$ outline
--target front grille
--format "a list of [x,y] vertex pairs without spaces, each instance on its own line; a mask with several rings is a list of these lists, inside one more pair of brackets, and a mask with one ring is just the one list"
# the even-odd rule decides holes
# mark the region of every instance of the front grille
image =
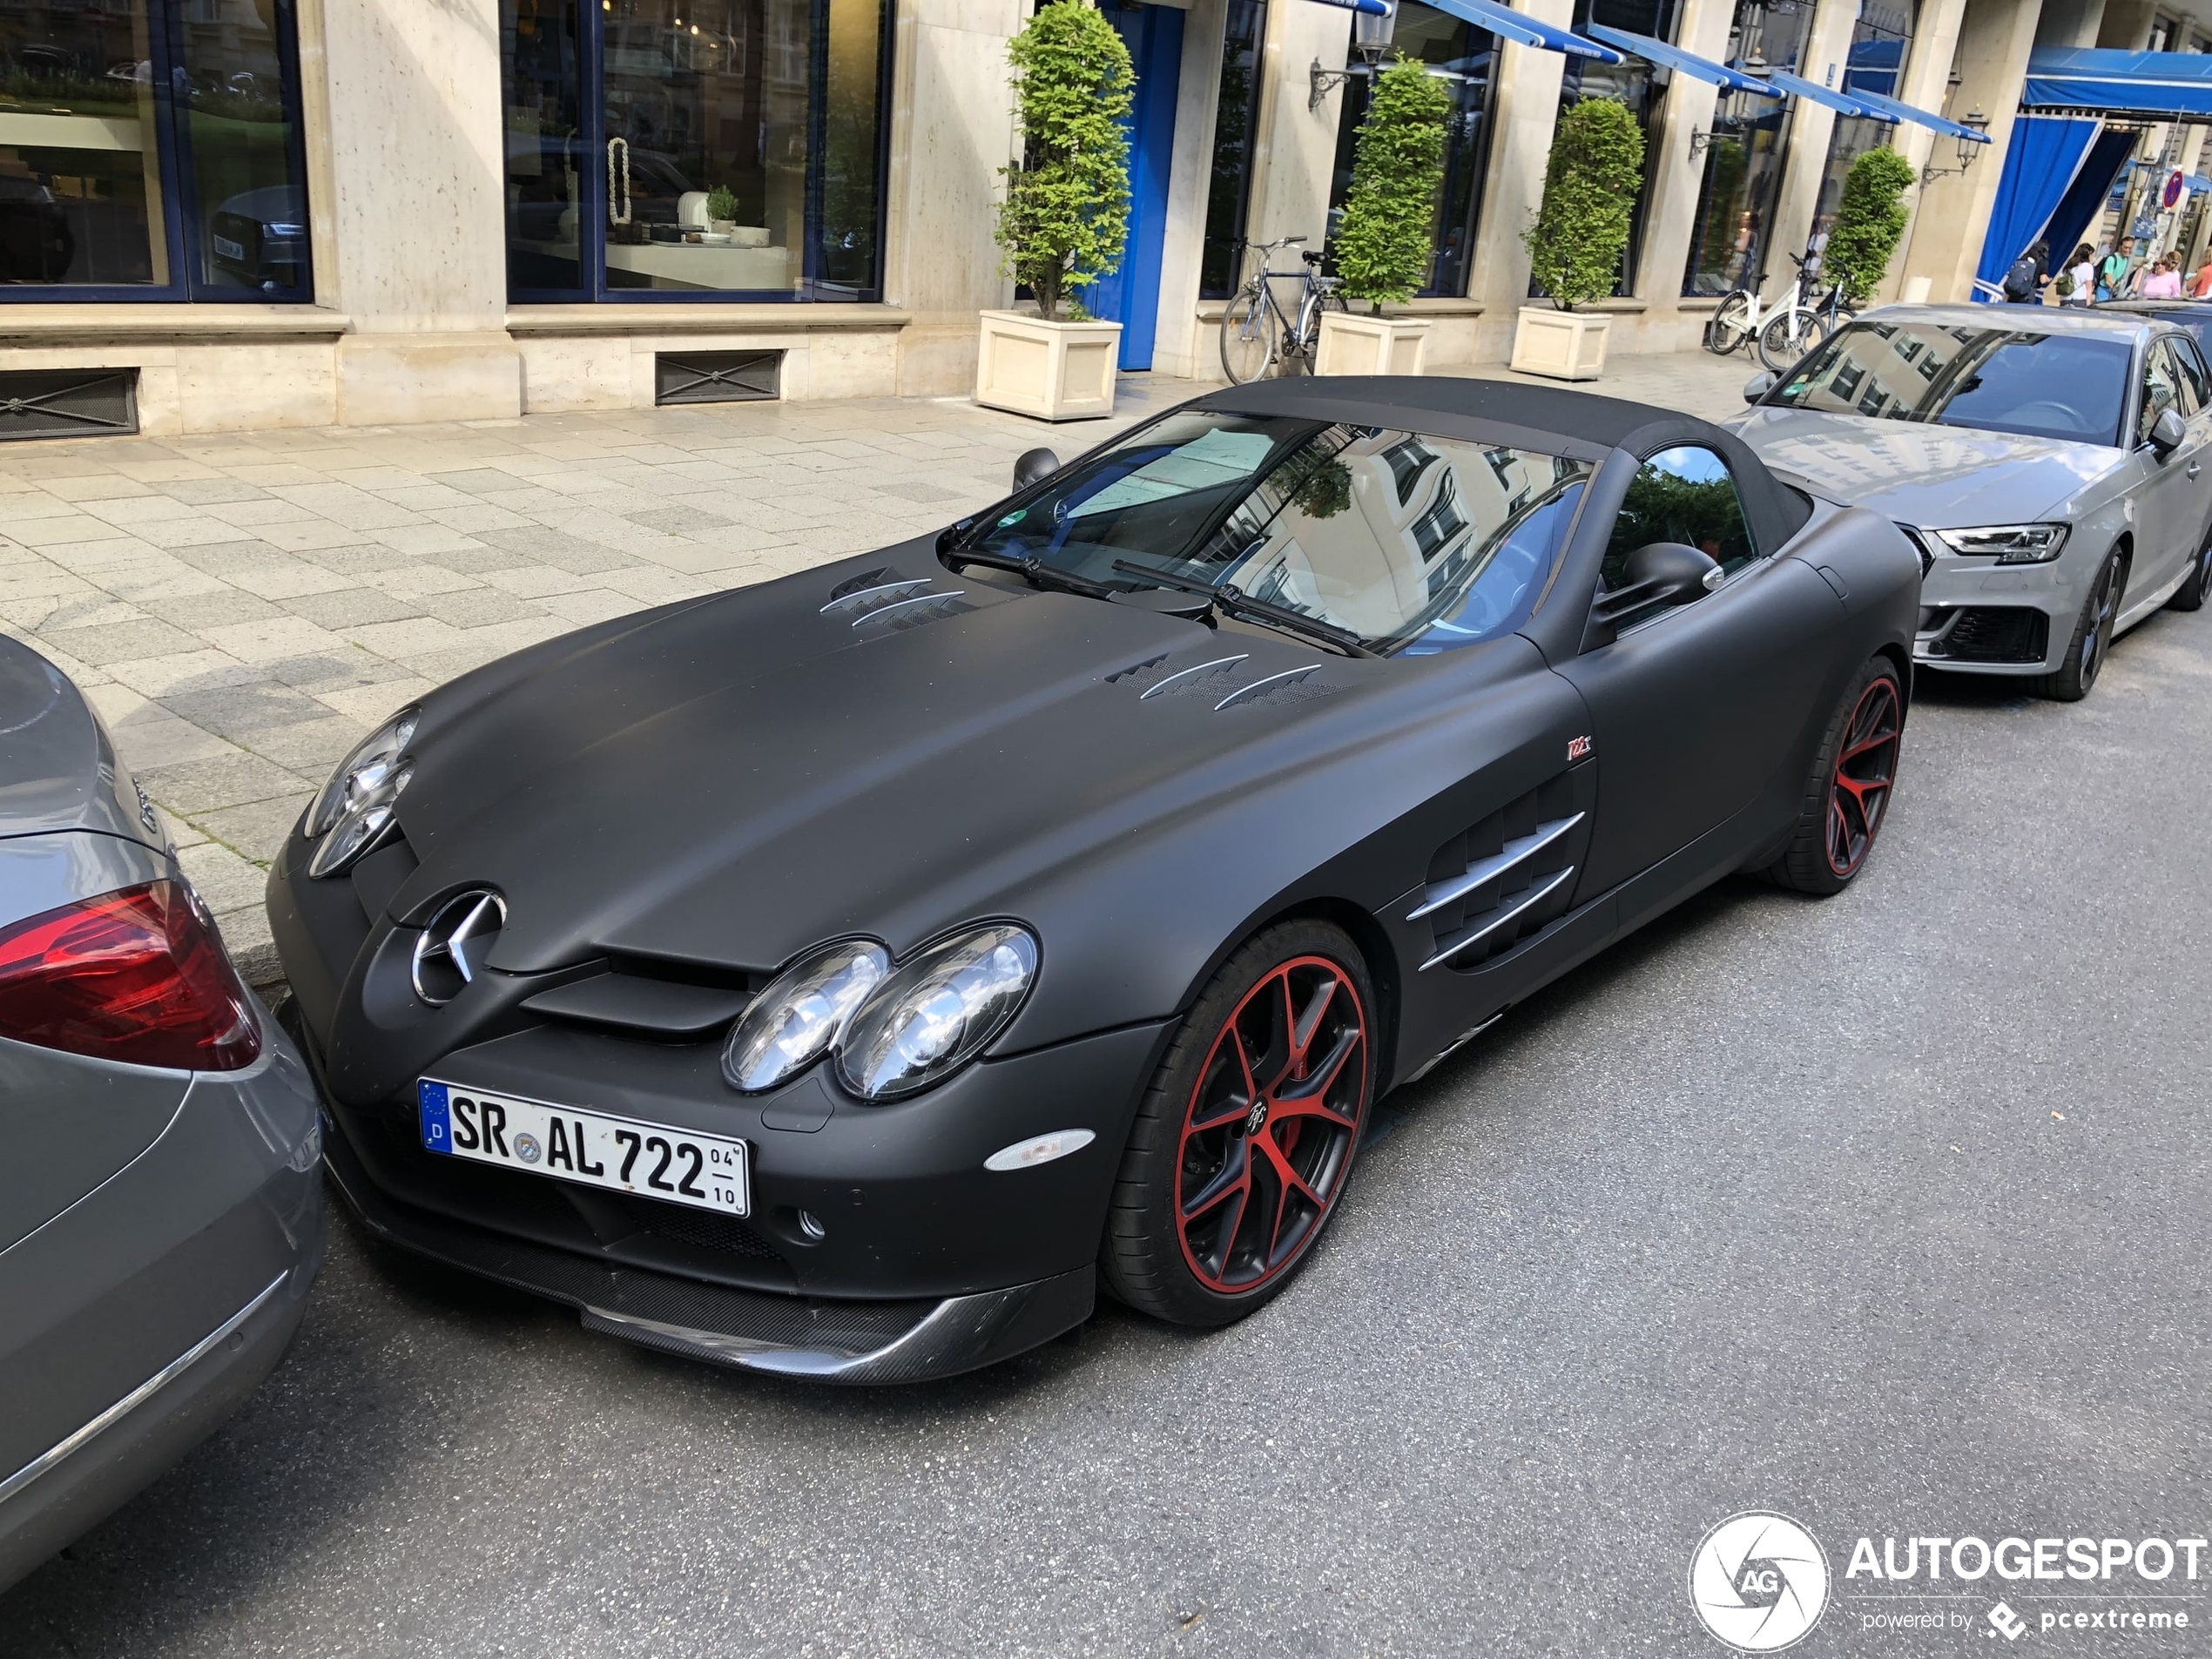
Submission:
[[708,1250],[769,1259],[779,1259],[779,1251],[741,1220],[708,1211],[645,1199],[620,1198],[622,1208],[637,1220],[639,1230],[663,1238]]
[[2047,653],[2049,619],[2046,612],[2029,607],[1968,607],[1959,610],[1954,621],[1930,643],[1930,656],[1958,661],[2016,664],[2040,663]]

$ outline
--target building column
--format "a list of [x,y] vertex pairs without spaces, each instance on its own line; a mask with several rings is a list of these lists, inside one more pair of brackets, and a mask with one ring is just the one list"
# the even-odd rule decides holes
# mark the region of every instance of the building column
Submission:
[[[1798,98],[1790,117],[1783,182],[1767,244],[1766,273],[1769,287],[1777,287],[1795,273],[1784,254],[1799,253],[1811,236],[1837,116],[1830,106]],[[1858,0],[1820,0],[1803,52],[1797,77],[1827,87],[1841,85],[1858,15]]]
[[[1564,64],[1560,54],[1501,40],[1493,94],[1491,144],[1467,295],[1485,307],[1478,335],[1480,357],[1502,359],[1509,354],[1519,308],[1528,302],[1530,259],[1521,234],[1532,226],[1541,203],[1546,167],[1557,118]],[[1562,29],[1572,26],[1572,0],[1526,0],[1517,9]]]
[[1258,75],[1261,103],[1250,175],[1246,238],[1254,243],[1294,234],[1306,238],[1305,248],[1318,251],[1325,242],[1342,94],[1333,90],[1310,110],[1311,68],[1317,60],[1324,71],[1342,71],[1348,58],[1351,15],[1331,6],[1303,3],[1301,0],[1276,0],[1269,5]]
[[[1922,276],[1929,280],[1928,298],[1937,302],[1969,300],[2022,90],[2029,53],[2033,46],[2040,8],[2037,0],[1970,0],[1959,35],[1960,84],[1955,104],[1965,109],[1979,108],[1991,116],[1990,141],[1965,174],[1943,177],[1926,187],[1903,258],[1893,266],[1893,283]],[[1955,158],[1946,139],[1946,162]],[[2053,250],[2055,259],[2068,250]]]
[[[1950,71],[1959,50],[1961,30],[1969,0],[1923,0],[1901,85],[1894,96],[1909,105],[1934,113],[1944,113]],[[1904,199],[1909,217],[1898,256],[1872,297],[1872,304],[1898,300],[1920,217],[1922,188],[1916,184],[1908,187]],[[1939,141],[1950,157],[1953,141],[1918,123],[1907,122],[1892,130],[1890,146],[1906,159],[1917,174],[1928,165]],[[2026,21],[2020,37],[2031,42],[2039,0],[2000,0],[2002,4]],[[1975,107],[1963,82],[1957,102],[1961,111]],[[2008,109],[2017,105],[2020,82],[2015,79]],[[1964,299],[1963,293],[1941,297]]]
[[[1710,130],[1720,92],[1712,84],[1670,71],[1656,123],[1648,141],[1658,152],[1647,158],[1646,174],[1650,198],[1645,208],[1642,243],[1632,293],[1649,307],[1637,334],[1642,349],[1690,348],[1704,319],[1696,316],[1687,328],[1677,323],[1669,330],[1654,329],[1653,311],[1674,323],[1705,167],[1704,155],[1690,156],[1691,135]],[[1686,51],[1714,62],[1725,58],[1736,0],[1683,0],[1675,42]],[[1659,337],[1667,333],[1683,336],[1678,339]]]
[[1174,152],[1171,164],[1153,362],[1156,373],[1206,380],[1221,376],[1215,336],[1197,315],[1206,218],[1211,194],[1227,17],[1226,0],[1196,0],[1185,15],[1183,51],[1179,74]]
[[419,421],[428,410],[445,419],[511,418],[521,411],[521,357],[506,328],[504,134],[498,0],[448,0],[433,6],[398,0],[306,0],[299,12],[318,303],[348,315],[354,330],[337,345],[337,417],[345,425]]
[[889,164],[886,179],[885,300],[912,314],[898,341],[897,390],[902,395],[950,395],[974,388],[980,335],[976,312],[1010,306],[1015,285],[1004,273],[994,232],[1004,185],[999,171],[1016,158],[1016,132],[1006,45],[1027,18],[1022,0],[902,0],[895,9]]
[[[2047,0],[2040,10],[2034,42],[2035,46],[2094,47],[2097,44],[2107,7],[2105,0]],[[2148,30],[2148,15],[2143,26]]]

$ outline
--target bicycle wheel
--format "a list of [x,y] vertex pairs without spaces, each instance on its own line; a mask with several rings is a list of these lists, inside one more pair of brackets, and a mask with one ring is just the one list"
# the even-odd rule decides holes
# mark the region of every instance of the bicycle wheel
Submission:
[[1785,373],[1826,338],[1827,327],[1818,314],[1792,306],[1779,313],[1761,329],[1757,347],[1761,362],[1769,370],[1778,374]]
[[1727,355],[1743,347],[1750,339],[1750,296],[1739,288],[1724,296],[1706,326],[1703,337],[1704,347],[1716,354]]
[[1237,295],[1225,308],[1221,320],[1220,349],[1223,368],[1230,381],[1243,385],[1266,374],[1274,361],[1277,348],[1277,323],[1264,296],[1249,288]]

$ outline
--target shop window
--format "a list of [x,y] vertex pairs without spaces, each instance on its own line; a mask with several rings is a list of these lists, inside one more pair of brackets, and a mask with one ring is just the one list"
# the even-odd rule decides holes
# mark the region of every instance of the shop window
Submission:
[[[1400,54],[1423,64],[1450,89],[1452,105],[1447,125],[1445,172],[1438,189],[1432,234],[1435,254],[1420,293],[1451,296],[1464,295],[1473,262],[1497,51],[1496,37],[1416,0],[1399,0],[1386,57],[1393,62]],[[1328,220],[1329,236],[1337,230],[1351,185],[1358,134],[1368,111],[1378,64],[1355,62],[1348,65],[1352,77],[1343,90]]]
[[1252,155],[1256,144],[1260,101],[1258,78],[1265,29],[1266,0],[1227,0],[1226,33],[1218,85],[1214,148],[1202,247],[1200,298],[1223,300],[1231,297],[1241,285]]
[[[1762,289],[1775,252],[1768,244],[1781,180],[1791,101],[1723,91],[1717,98],[1683,287],[1684,295],[1724,293],[1737,287]],[[1810,7],[1784,12],[1754,0],[1738,0],[1726,59],[1731,64],[1762,63],[1770,68],[1799,74],[1804,44],[1811,25]]]
[[[1919,0],[1864,0],[1850,46],[1842,91],[1861,90],[1892,98],[1900,96],[1905,72],[1910,58]],[[1834,123],[1816,206],[1813,230],[1818,235],[1830,230],[1839,206],[1843,185],[1851,165],[1860,154],[1887,144],[1892,131],[1888,124],[1868,118],[1838,116]]]
[[[1561,114],[1584,98],[1606,96],[1626,105],[1645,139],[1645,178],[1631,212],[1630,232],[1614,293],[1623,297],[1633,292],[1638,270],[1648,206],[1661,159],[1656,138],[1659,90],[1654,84],[1652,64],[1631,56],[1623,64],[1609,64],[1579,57],[1566,57],[1560,105]],[[1594,23],[1671,42],[1676,19],[1675,0],[1575,0],[1571,27],[1580,34]]]
[[295,30],[292,0],[125,0],[93,6],[56,0],[0,0],[0,280],[10,300],[309,300],[312,284],[299,113]]
[[881,195],[888,66],[885,0],[502,0],[509,293],[516,300],[707,298],[873,300],[880,297]]

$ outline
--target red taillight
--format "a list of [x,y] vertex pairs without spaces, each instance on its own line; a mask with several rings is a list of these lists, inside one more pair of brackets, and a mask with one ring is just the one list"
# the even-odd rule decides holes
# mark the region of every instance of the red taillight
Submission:
[[167,1068],[229,1071],[250,1064],[260,1051],[260,1035],[250,1000],[206,917],[185,886],[165,879],[99,895],[0,928],[0,1036],[103,1059]]

